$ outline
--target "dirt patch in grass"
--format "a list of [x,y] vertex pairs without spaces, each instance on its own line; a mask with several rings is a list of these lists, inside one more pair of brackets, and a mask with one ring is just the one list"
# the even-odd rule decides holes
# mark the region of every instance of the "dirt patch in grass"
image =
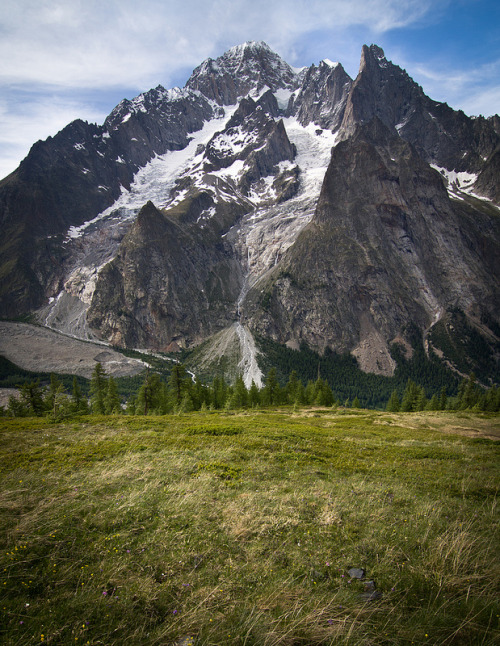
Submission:
[[500,441],[500,418],[497,416],[476,414],[467,412],[459,413],[436,413],[427,412],[423,413],[416,413],[393,415],[400,425],[412,428],[426,428],[448,434],[453,434],[475,438],[482,438],[496,441]]

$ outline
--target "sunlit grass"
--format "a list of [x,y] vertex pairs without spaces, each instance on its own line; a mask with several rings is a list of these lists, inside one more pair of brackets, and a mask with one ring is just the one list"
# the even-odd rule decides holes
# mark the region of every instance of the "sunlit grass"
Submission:
[[[192,414],[156,418],[94,417],[56,425],[44,420],[1,420],[0,560],[0,641],[7,644],[208,644],[285,645],[330,644],[495,644],[499,641],[500,583],[498,488],[500,444],[492,440],[468,437],[459,433],[499,434],[499,417],[442,414],[394,415],[365,411],[298,410]],[[376,596],[364,581],[348,578],[349,567],[365,568],[367,580],[375,580]]]

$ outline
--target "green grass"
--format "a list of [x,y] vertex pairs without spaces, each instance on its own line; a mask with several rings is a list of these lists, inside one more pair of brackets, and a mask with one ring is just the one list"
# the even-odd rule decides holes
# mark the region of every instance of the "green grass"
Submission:
[[[307,411],[206,412],[164,417],[89,417],[58,424],[42,419],[1,419],[0,568],[0,642],[11,645],[48,644],[256,645],[312,645],[499,644],[500,581],[498,489],[500,443],[487,437],[500,437],[500,417],[467,413],[398,414],[323,409]],[[380,597],[366,601],[364,582],[349,579],[349,567],[366,568],[366,579],[374,579]]]

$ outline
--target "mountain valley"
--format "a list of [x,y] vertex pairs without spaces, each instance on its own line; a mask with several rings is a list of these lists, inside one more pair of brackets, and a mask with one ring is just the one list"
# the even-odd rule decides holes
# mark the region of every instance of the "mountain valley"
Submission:
[[[123,100],[100,126],[77,120],[46,142],[37,142],[16,171],[0,182],[0,214],[4,235],[0,248],[0,312],[4,318],[34,315],[38,323],[79,339],[103,342],[121,348],[143,348],[162,353],[192,352],[192,368],[216,373],[223,358],[228,379],[241,374],[247,387],[264,379],[258,339],[266,339],[296,351],[305,346],[321,354],[329,352],[354,355],[362,371],[390,377],[396,369],[398,352],[409,358],[414,351],[415,329],[427,354],[461,376],[476,371],[484,385],[497,383],[500,352],[500,173],[500,117],[469,117],[427,97],[406,72],[389,61],[378,46],[363,47],[358,77],[351,79],[339,63],[328,61],[295,71],[264,43],[248,42],[198,66],[182,90],[158,87],[131,100]],[[478,346],[487,360],[477,363]]]

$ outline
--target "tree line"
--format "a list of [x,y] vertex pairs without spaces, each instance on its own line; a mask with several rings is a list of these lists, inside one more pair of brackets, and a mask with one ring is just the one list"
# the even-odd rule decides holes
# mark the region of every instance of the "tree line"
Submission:
[[[99,415],[123,414],[138,415],[163,415],[201,410],[240,409],[282,405],[295,406],[349,407],[361,408],[360,400],[356,395],[352,400],[341,398],[333,392],[328,382],[319,376],[305,384],[297,377],[297,372],[292,370],[285,385],[280,385],[275,367],[269,369],[262,387],[258,387],[253,381],[248,389],[240,375],[233,384],[228,384],[223,377],[215,377],[210,385],[193,379],[182,364],[175,364],[166,380],[154,371],[148,370],[137,392],[124,402],[120,397],[114,377],[107,375],[101,364],[97,362],[91,378],[89,396],[84,395],[76,376],[70,393],[55,375],[51,375],[49,384],[43,387],[38,380],[23,383],[20,387],[18,398],[10,397],[6,410],[0,410],[2,414],[15,417],[32,416],[50,416],[54,419],[61,419],[74,415],[94,414]],[[427,398],[425,389],[409,379],[402,398],[395,389],[386,404],[386,410],[393,412],[408,412],[424,410],[462,410],[467,409],[496,412],[500,410],[500,389],[495,387],[486,390],[477,386],[476,377],[472,374],[460,384],[457,396],[449,397],[445,386],[438,392]]]
[[424,389],[409,378],[401,400],[396,390],[393,391],[386,405],[386,410],[390,412],[413,412],[427,410],[433,411],[452,410],[471,410],[487,412],[500,412],[500,388],[494,387],[487,389],[478,386],[475,374],[471,373],[468,378],[464,378],[459,385],[457,396],[448,397],[446,386],[428,398]]

